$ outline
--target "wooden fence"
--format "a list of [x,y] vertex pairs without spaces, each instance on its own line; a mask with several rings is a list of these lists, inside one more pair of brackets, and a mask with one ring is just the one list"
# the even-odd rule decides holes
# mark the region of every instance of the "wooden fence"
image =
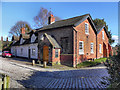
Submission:
[[0,74],[0,90],[8,90],[6,89],[10,88],[10,77],[4,74]]

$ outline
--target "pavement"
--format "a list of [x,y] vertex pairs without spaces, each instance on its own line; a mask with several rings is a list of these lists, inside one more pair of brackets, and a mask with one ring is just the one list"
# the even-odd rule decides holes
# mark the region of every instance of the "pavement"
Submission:
[[32,67],[31,62],[18,58],[4,58],[0,57],[0,63],[2,67],[0,67],[0,72],[3,73],[7,74],[10,76],[11,80],[11,88],[77,88],[79,89],[84,88],[82,89],[89,88],[99,89],[108,88],[106,87],[110,84],[108,80],[109,76],[108,72],[105,65],[104,67],[104,64],[101,64],[97,66],[84,68],[76,69],[75,68],[71,69],[71,68],[67,70],[62,69],[50,68],[42,68],[42,66],[33,66]]

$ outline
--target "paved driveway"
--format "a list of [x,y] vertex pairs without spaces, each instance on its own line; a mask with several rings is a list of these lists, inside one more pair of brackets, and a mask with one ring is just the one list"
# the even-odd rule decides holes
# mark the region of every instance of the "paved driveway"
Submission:
[[[52,70],[48,69],[46,69],[39,67],[34,67],[27,65],[25,65],[21,63],[9,61],[10,60],[0,58],[0,64],[2,61],[2,65],[3,65],[0,69],[3,72],[7,74],[11,77],[12,85],[11,87],[18,88],[51,88],[106,88],[109,83],[106,79],[106,77],[109,77],[109,73],[108,75],[106,67],[102,64],[98,66],[94,67],[84,68],[76,70],[63,70],[65,71],[53,69]],[[104,76],[104,80],[103,78]],[[15,83],[17,84],[14,84]]]

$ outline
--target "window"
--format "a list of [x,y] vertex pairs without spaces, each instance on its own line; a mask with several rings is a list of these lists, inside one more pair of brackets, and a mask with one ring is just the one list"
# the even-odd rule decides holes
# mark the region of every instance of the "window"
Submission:
[[102,31],[102,39],[104,39],[104,31]]
[[58,55],[58,49],[55,49],[55,56],[57,59]]
[[84,54],[84,46],[83,41],[80,41],[79,44],[79,54]]
[[102,53],[101,48],[101,44],[99,44],[99,52]]
[[68,44],[69,42],[69,38],[67,37],[63,37],[62,36],[61,41],[62,53],[64,54],[68,54],[69,52],[69,48]]
[[32,55],[35,55],[35,50],[36,49],[32,48]]
[[21,54],[23,54],[23,48],[21,48]]
[[89,34],[89,27],[88,23],[85,23],[85,34]]
[[91,43],[91,53],[95,53],[93,51],[93,43]]

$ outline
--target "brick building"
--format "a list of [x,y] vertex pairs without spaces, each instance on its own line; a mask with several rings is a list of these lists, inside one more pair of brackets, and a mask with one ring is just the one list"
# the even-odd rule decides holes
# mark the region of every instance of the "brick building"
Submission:
[[112,56],[112,48],[109,43],[109,35],[107,30],[105,26],[100,26],[102,27],[97,27],[97,58],[109,57],[110,53]]
[[36,33],[38,33],[38,58],[40,61],[44,61],[44,60],[53,64],[52,65],[56,64],[54,63],[68,64],[73,66],[74,67],[81,62],[86,60],[88,59],[92,59],[96,58],[96,37],[97,31],[92,19],[90,15],[88,14],[80,16],[76,17],[74,17],[69,19],[57,21],[55,23],[54,19],[55,20],[53,15],[49,17],[49,20],[53,21],[53,22],[48,21],[50,22],[49,25],[46,26],[40,29],[38,29]]
[[[22,57],[38,59],[41,63],[45,61],[48,63],[46,64],[52,64],[52,65],[61,63],[62,64],[68,65],[71,66],[76,67],[76,65],[86,60],[104,57],[108,57],[111,52],[112,52],[112,48],[109,43],[108,41],[109,37],[109,35],[105,27],[106,26],[99,27],[99,28],[95,26],[91,17],[90,14],[86,14],[84,15],[75,17],[63,20],[57,21],[55,21],[55,17],[52,15],[48,18],[48,25],[45,26],[41,28],[39,28],[28,33],[27,34],[22,32],[23,34],[20,36],[19,41],[17,37],[14,37],[11,52],[16,55]],[[28,36],[30,37],[25,37]],[[16,54],[14,53],[17,52]],[[34,58],[33,56],[34,54]]]

